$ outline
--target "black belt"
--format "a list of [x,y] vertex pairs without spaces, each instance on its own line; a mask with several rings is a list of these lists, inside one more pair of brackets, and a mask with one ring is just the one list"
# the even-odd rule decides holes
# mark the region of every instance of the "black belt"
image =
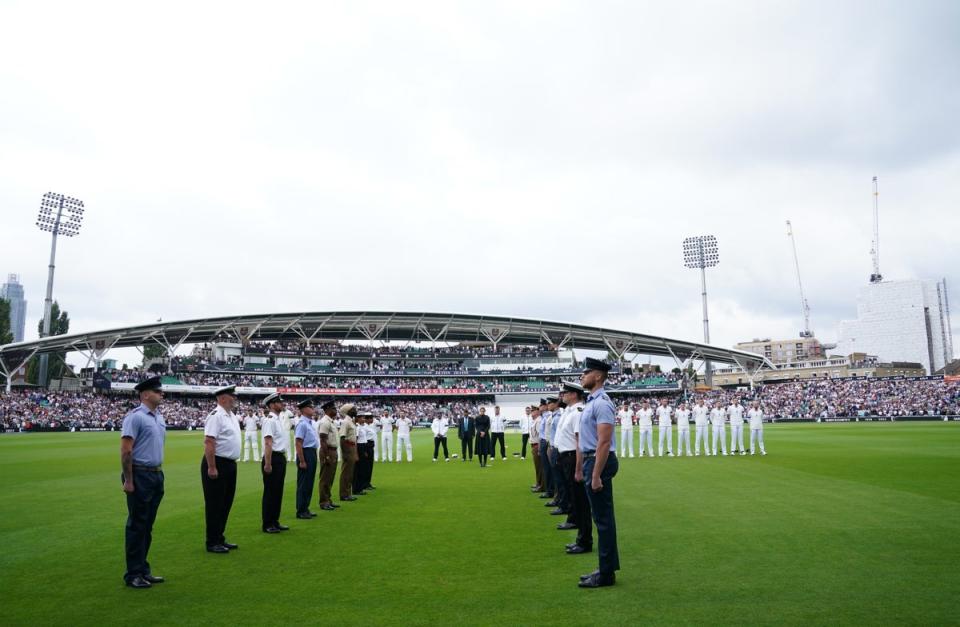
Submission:
[[139,465],[134,464],[133,467],[134,470],[139,470],[151,472],[162,472],[162,466],[154,466],[156,467],[151,466]]
[[576,455],[576,451],[575,450],[571,450],[569,451],[563,451],[558,454],[562,457],[567,456],[567,457]]

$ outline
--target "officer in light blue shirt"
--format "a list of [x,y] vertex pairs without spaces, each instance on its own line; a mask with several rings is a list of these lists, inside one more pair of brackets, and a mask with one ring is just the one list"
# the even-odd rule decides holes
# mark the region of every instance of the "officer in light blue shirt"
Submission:
[[599,557],[599,567],[597,571],[581,577],[579,586],[583,588],[594,588],[615,585],[615,571],[620,569],[617,545],[613,500],[612,481],[618,470],[618,459],[612,448],[613,435],[616,416],[616,407],[604,390],[603,386],[611,366],[603,361],[587,357],[585,361],[585,369],[581,377],[581,384],[589,393],[581,417],[577,466],[575,477],[578,481],[582,478],[590,503],[593,520],[597,530]]
[[312,519],[318,515],[309,510],[315,483],[318,458],[317,450],[320,444],[318,432],[316,426],[316,410],[312,399],[307,399],[297,403],[301,416],[295,431],[295,444],[298,463],[296,497],[297,519]]
[[163,397],[161,377],[155,376],[138,383],[134,388],[139,395],[141,404],[123,419],[121,437],[122,488],[126,496],[128,515],[125,532],[126,571],[124,578],[126,585],[138,589],[146,589],[163,582],[165,578],[153,575],[147,557],[152,540],[152,530],[160,503],[164,495],[164,477],[162,469],[165,437],[165,422],[158,409]]

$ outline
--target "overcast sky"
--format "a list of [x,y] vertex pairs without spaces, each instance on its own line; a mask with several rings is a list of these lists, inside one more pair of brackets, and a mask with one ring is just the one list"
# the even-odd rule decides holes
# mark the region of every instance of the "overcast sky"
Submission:
[[0,0],[0,272],[20,273],[29,299],[28,340],[42,314],[49,238],[33,225],[41,195],[50,190],[84,199],[88,213],[80,236],[59,246],[55,293],[78,331],[185,318],[262,312],[361,309],[486,313],[579,322],[693,340],[702,339],[699,274],[682,266],[681,241],[686,235],[716,234],[721,264],[708,272],[713,343],[726,346],[755,337],[793,337],[801,327],[799,297],[784,221],[793,220],[815,333],[824,341],[836,341],[838,319],[855,317],[855,293],[871,273],[871,176],[880,176],[882,274],[889,279],[946,277],[960,303],[957,199],[960,195],[960,2],[538,2],[412,3],[12,2]]

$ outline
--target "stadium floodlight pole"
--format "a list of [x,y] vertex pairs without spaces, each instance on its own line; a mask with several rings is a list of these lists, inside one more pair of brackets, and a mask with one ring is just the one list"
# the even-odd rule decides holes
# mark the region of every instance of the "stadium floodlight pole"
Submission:
[[[683,242],[684,265],[688,268],[696,268],[701,270],[702,299],[703,313],[704,342],[709,345],[710,341],[705,268],[714,267],[719,263],[717,240],[713,235],[686,237]],[[712,386],[712,370],[710,361],[705,359],[705,378],[707,386]]]
[[[48,191],[43,197],[36,224],[42,231],[51,232],[51,248],[48,269],[48,278],[44,307],[43,330],[41,337],[49,336],[51,328],[52,297],[57,239],[58,235],[69,237],[78,235],[83,220],[84,208],[83,202],[77,199]],[[40,357],[38,384],[43,387],[47,386],[48,363],[48,355],[45,351]]]

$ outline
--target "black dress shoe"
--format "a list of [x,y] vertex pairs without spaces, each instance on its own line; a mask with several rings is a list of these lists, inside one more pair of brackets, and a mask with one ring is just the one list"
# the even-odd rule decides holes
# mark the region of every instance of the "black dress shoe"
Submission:
[[274,526],[270,526],[263,529],[265,533],[273,534],[280,533],[280,529]]
[[224,554],[229,553],[229,549],[222,545],[215,545],[213,546],[209,546],[205,549],[209,552],[214,553]]
[[296,519],[312,519],[313,517],[311,514],[307,513],[300,513],[296,514]]
[[317,517],[318,514],[309,510],[308,509],[307,514],[312,518]]
[[144,589],[152,587],[151,583],[139,575],[126,582],[126,586],[138,589]]
[[566,549],[566,553],[572,555],[592,552],[592,548],[587,548],[577,545]]
[[349,497],[342,498],[339,500],[344,501],[354,501],[359,500],[354,496],[347,496]]
[[550,515],[555,515],[553,516],[562,515],[566,515],[566,512],[559,508],[556,508],[550,512]]
[[341,506],[339,505],[331,502],[330,505],[330,506],[334,508],[338,508]]
[[277,523],[276,528],[281,531],[285,531],[290,529],[290,527],[282,524]]
[[598,573],[588,578],[579,582],[578,586],[582,588],[595,588],[611,586],[615,584],[615,575],[611,574],[605,575]]
[[558,524],[556,528],[559,530],[565,530],[576,529],[578,525],[568,522],[563,522],[565,523]]
[[322,509],[320,510],[329,511],[335,511],[335,507],[331,505],[323,505],[319,507]]
[[238,549],[238,545],[224,541],[221,545],[230,550],[234,550]]
[[363,490],[352,493],[356,496],[366,495],[369,494],[365,491]]
[[151,584],[159,584],[165,581],[164,577],[160,576],[154,576],[151,574],[147,574],[140,577],[145,580]]
[[544,493],[540,495],[539,498],[544,499],[551,499],[553,498],[552,495],[546,494],[548,493]]
[[364,489],[369,490],[376,490],[376,487],[371,485],[369,485]]
[[545,507],[556,507],[559,505],[558,504],[555,500],[551,500],[544,504]]
[[580,578],[581,581],[589,579],[594,576],[599,575],[599,570],[597,570],[593,572],[585,575],[581,575]]

